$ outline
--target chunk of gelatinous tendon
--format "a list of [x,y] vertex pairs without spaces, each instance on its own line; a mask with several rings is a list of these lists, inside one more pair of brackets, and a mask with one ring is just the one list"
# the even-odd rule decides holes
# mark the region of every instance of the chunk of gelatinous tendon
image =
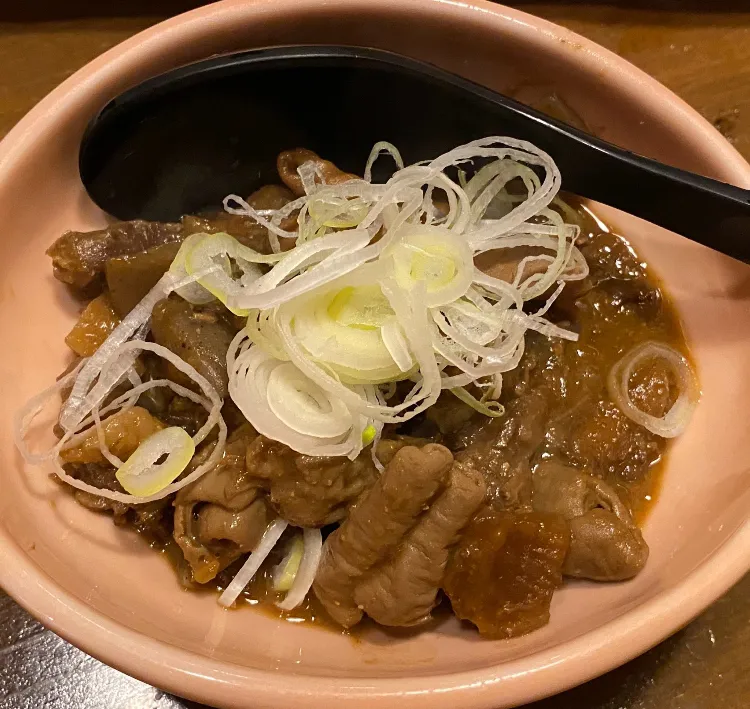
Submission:
[[457,616],[476,625],[483,636],[496,639],[517,637],[544,626],[549,620],[549,610],[553,592],[562,582],[562,566],[569,547],[569,527],[561,516],[537,513],[516,514],[486,510],[476,516],[464,533],[450,560],[444,580],[444,589]]

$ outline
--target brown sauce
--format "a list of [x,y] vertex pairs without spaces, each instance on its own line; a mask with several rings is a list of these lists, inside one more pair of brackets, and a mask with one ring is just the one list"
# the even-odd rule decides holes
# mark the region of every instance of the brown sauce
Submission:
[[[581,438],[591,448],[589,454],[596,457],[608,432],[596,416],[603,396],[601,382],[611,367],[633,346],[648,339],[665,342],[688,356],[684,337],[675,308],[659,282],[624,239],[603,228],[600,222],[582,205],[567,199],[574,207],[581,229],[579,245],[587,255],[593,281],[600,279],[606,287],[598,292],[590,283],[568,285],[565,294],[553,308],[552,319],[579,329],[579,341],[560,343],[565,370],[556,371],[553,361],[542,375],[556,379],[552,386],[562,396],[560,405],[551,417],[571,415],[593,423]],[[635,445],[647,444],[648,454],[634,470],[625,465],[617,469],[597,471],[613,484],[640,527],[657,501],[667,458],[669,443],[648,434],[645,439],[639,438]],[[282,611],[275,605],[284,595],[274,591],[271,578],[273,566],[280,560],[272,557],[244,590],[236,609],[251,607],[273,617],[293,623],[312,623],[338,632],[353,632],[355,636],[373,624],[369,621],[346,631],[332,621],[313,593],[293,612]],[[229,566],[207,585],[192,584],[193,591],[218,594],[240,568],[244,557]],[[615,294],[605,284],[612,276],[631,278],[635,287],[633,293]],[[165,555],[178,570],[185,564],[179,549],[173,542],[162,547]],[[433,613],[436,621],[452,614],[450,603],[444,598]],[[559,457],[561,453],[547,443],[543,457]],[[532,615],[525,621],[527,630],[541,619]],[[648,383],[648,372],[637,371],[634,380],[639,378]],[[650,392],[647,387],[641,403],[648,409]],[[635,299],[630,303],[616,303],[625,296]],[[670,406],[673,400],[667,395],[666,405]],[[527,358],[534,357],[532,345]],[[547,615],[542,614],[541,621],[546,622]],[[572,463],[569,454],[564,462]]]
[[[587,207],[569,195],[565,200],[574,205],[581,224],[581,239],[594,243],[598,240],[605,246],[612,238],[634,256],[633,260],[640,264],[644,279],[659,293],[660,311],[653,319],[645,321],[634,315],[632,310],[619,312],[602,319],[598,328],[582,331],[579,343],[582,347],[590,347],[600,359],[600,367],[608,369],[626,352],[640,342],[651,339],[666,343],[676,349],[690,361],[690,354],[677,310],[657,275],[652,272],[648,265],[638,259],[637,254],[623,237],[615,234],[606,226],[607,232],[603,233],[602,224]],[[659,439],[660,456],[651,463],[642,479],[630,482],[627,491],[628,504],[638,526],[643,525],[658,499],[669,454],[670,441]]]
[[[331,620],[314,594],[310,593],[300,605],[291,611],[284,611],[275,604],[283,600],[284,594],[273,590],[272,577],[273,568],[281,559],[281,554],[274,550],[264,565],[245,588],[232,611],[243,610],[250,607],[271,617],[293,623],[312,623],[317,626],[340,632],[346,632]],[[221,593],[232,578],[239,570],[245,559],[244,557],[229,566],[217,575],[211,582],[204,584],[191,583],[186,587],[188,592],[206,594],[216,597]],[[152,538],[146,533],[140,534],[154,551],[161,553],[175,573],[181,578],[185,560],[178,545],[171,539],[165,543]]]
[[[160,504],[134,507],[77,492],[77,499],[92,510],[112,512],[117,525],[133,527],[171,562],[185,589],[217,595],[239,570],[270,520],[279,515],[295,526],[327,528],[365,515],[364,536],[372,536],[373,515],[383,514],[390,525],[393,504],[383,492],[382,505],[367,509],[367,496],[388,478],[395,497],[419,503],[406,516],[401,539],[385,545],[352,584],[365,600],[347,600],[356,615],[365,612],[388,626],[405,626],[427,617],[436,601],[435,623],[450,605],[438,595],[444,587],[455,614],[474,623],[487,637],[514,637],[547,623],[551,596],[565,576],[610,581],[631,578],[643,567],[649,552],[639,530],[659,495],[669,442],[638,425],[619,410],[608,392],[607,377],[621,358],[638,344],[656,340],[689,356],[677,313],[660,283],[625,240],[609,230],[573,197],[556,207],[581,228],[576,244],[590,269],[586,278],[568,283],[554,304],[545,304],[550,292],[523,307],[528,315],[545,306],[547,320],[578,335],[577,341],[527,331],[524,354],[516,368],[504,374],[501,399],[506,411],[500,418],[486,418],[444,391],[434,408],[401,426],[388,426],[381,445],[417,456],[392,479],[393,464],[379,478],[370,459],[308,459],[255,433],[228,401],[223,409],[231,432],[224,459],[199,482]],[[114,310],[127,311],[130,295],[137,301],[166,265],[154,265],[153,253],[192,232],[191,216],[174,225],[129,221],[93,234],[68,233],[51,248],[57,277],[82,289],[95,285],[109,299],[120,288]],[[407,589],[414,566],[430,555],[399,556],[437,499],[449,486],[425,476],[424,485],[443,492],[419,498],[404,491],[428,467],[427,442],[439,443],[451,474],[464,470],[479,478],[477,499],[464,518],[441,548],[445,556],[424,608],[420,599],[413,617],[407,604],[420,595],[401,598],[404,620],[390,621],[397,582]],[[224,356],[241,322],[179,300],[164,300],[155,308],[152,332],[157,341],[205,371],[217,390],[226,393]],[[334,621],[338,608],[312,592],[294,612],[283,612],[276,604],[284,595],[273,590],[272,573],[283,552],[275,550],[241,595],[236,608],[249,606],[288,622],[313,624],[342,631]],[[627,384],[631,397],[641,409],[659,418],[665,414],[676,400],[678,385],[666,367],[655,360],[640,364]],[[186,427],[200,423],[193,408],[180,409],[181,397],[141,402],[145,419]],[[518,255],[518,249],[499,250],[496,262],[480,257],[476,264],[498,278],[512,279],[522,258],[538,253],[538,246]],[[97,460],[71,466],[71,473],[101,488],[120,489],[111,467]],[[236,219],[219,227],[252,244],[266,238],[254,223]],[[96,335],[101,316],[79,322],[81,344]],[[96,260],[100,241],[115,255],[105,263]],[[287,202],[293,193],[276,186],[274,195]],[[123,258],[117,254],[136,243],[142,249]],[[501,589],[493,589],[493,579],[504,579]],[[386,584],[385,602],[377,583]]]

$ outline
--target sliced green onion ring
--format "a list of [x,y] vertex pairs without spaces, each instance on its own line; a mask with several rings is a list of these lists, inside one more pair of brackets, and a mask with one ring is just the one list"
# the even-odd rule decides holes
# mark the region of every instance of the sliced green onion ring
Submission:
[[[195,445],[190,435],[181,427],[171,426],[155,433],[142,442],[123,465],[117,470],[116,477],[124,489],[131,495],[147,497],[159,492],[173,482],[185,469],[195,453]],[[167,458],[161,463],[156,463],[163,455]]]
[[[610,396],[621,411],[634,421],[656,435],[666,438],[673,438],[684,432],[690,421],[697,405],[700,393],[691,365],[686,358],[673,348],[663,343],[651,341],[647,341],[631,349],[610,370],[607,383]],[[650,359],[661,359],[669,364],[677,380],[679,393],[673,405],[665,415],[659,418],[646,413],[634,404],[630,395],[630,380],[638,365]]]
[[279,592],[287,592],[291,589],[300,566],[302,560],[304,549],[304,544],[302,534],[295,534],[290,541],[288,545],[286,554],[280,563],[274,568],[272,576],[272,586],[274,591]]

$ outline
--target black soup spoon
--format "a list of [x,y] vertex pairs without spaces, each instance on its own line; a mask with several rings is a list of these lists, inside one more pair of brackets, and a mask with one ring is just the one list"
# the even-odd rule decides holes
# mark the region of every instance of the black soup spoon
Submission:
[[460,144],[489,135],[506,135],[529,141],[550,154],[561,170],[564,190],[619,208],[740,260],[750,260],[750,191],[659,163],[617,147],[482,86],[422,62],[378,50],[330,46],[302,46],[258,50],[217,57],[164,73],[133,87],[107,104],[88,126],[80,149],[80,173],[87,191],[98,206],[117,218],[167,221],[208,208],[216,208],[228,193],[248,194],[264,184],[277,181],[274,158],[281,149],[308,147],[351,173],[360,171],[374,143],[385,140],[397,145],[407,163],[432,158]]

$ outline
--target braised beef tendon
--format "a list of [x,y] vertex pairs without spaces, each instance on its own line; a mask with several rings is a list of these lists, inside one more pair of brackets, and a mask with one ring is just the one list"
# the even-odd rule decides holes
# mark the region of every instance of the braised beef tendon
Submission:
[[[371,161],[360,179],[302,147],[278,155],[278,183],[173,223],[119,222],[92,232],[66,232],[48,249],[55,276],[88,301],[65,341],[77,358],[55,387],[64,401],[57,423],[56,475],[80,504],[138,532],[173,560],[184,588],[220,590],[219,603],[228,607],[246,600],[282,616],[301,607],[308,618],[346,630],[369,624],[406,628],[429,622],[440,603],[488,638],[513,638],[541,628],[549,621],[551,599],[566,577],[603,582],[626,581],[642,571],[650,552],[639,526],[657,495],[669,439],[681,433],[698,398],[684,337],[669,298],[627,241],[607,231],[571,198],[548,194],[529,218],[507,233],[498,226],[542,189],[537,171],[548,165],[540,154],[527,164],[492,147],[489,138],[472,170],[466,157],[477,145],[463,146],[446,164],[460,168],[458,183],[434,176],[425,164],[398,169],[388,186],[370,183]],[[377,144],[372,160],[382,151],[400,168],[400,154],[392,145]],[[148,313],[137,307],[150,292]]]
[[515,513],[499,512],[488,507],[474,519],[464,533],[449,562],[444,581],[444,588],[456,616],[475,624],[482,635],[489,638],[510,638],[528,633],[545,625],[549,620],[549,609],[554,591],[562,584],[562,569],[568,551],[570,534],[568,526],[562,516],[531,512]]
[[[454,458],[447,448],[437,444],[429,444],[421,449],[409,446],[399,450],[370,491],[358,505],[353,508],[345,521],[326,539],[321,563],[313,587],[314,593],[332,617],[344,627],[351,627],[360,622],[371,598],[355,598],[361,583],[366,582],[369,572],[378,573],[377,566],[398,556],[398,548],[429,508],[431,503],[448,481]],[[390,609],[394,617],[402,609]],[[409,606],[413,603],[412,599],[405,599]],[[410,617],[407,609],[403,617]]]

